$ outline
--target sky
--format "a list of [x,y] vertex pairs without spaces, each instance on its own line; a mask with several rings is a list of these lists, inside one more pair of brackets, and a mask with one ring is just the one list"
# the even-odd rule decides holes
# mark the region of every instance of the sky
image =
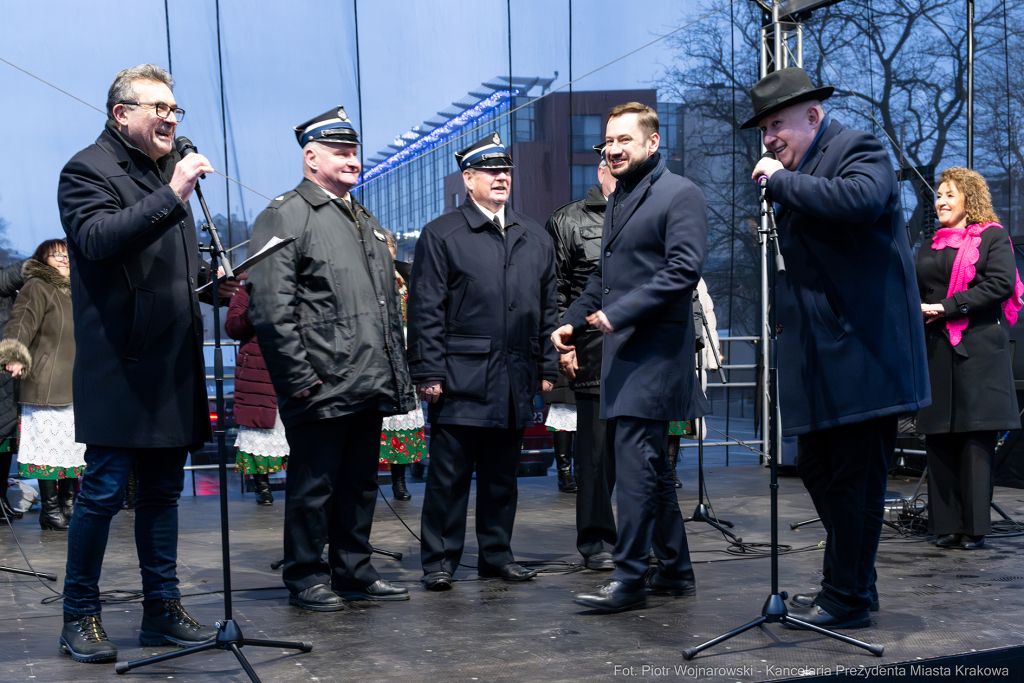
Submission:
[[[255,217],[271,199],[301,181],[301,155],[291,127],[342,104],[363,136],[366,158],[485,82],[509,72],[510,21],[512,70],[515,76],[555,77],[555,88],[585,74],[685,23],[696,3],[673,0],[643,2],[644,15],[622,20],[623,3],[606,0],[574,0],[570,22],[569,0],[439,0],[362,2],[313,0],[220,0],[220,53],[214,0],[167,0],[142,0],[124,2],[45,0],[35,3],[0,0],[0,56],[101,110],[116,71],[149,61],[171,70],[176,81],[175,97],[187,113],[176,134],[188,136],[215,167],[257,191],[252,193],[211,175],[202,183],[211,212]],[[0,217],[7,222],[10,247],[26,255],[42,240],[63,235],[56,198],[60,169],[75,153],[92,143],[102,130],[106,116],[6,64],[0,62]],[[664,40],[576,82],[574,90],[651,88],[674,55]],[[358,11],[358,74],[355,23]],[[223,120],[229,137],[225,152]],[[223,67],[223,94],[218,61]],[[571,26],[572,60],[568,57]]]

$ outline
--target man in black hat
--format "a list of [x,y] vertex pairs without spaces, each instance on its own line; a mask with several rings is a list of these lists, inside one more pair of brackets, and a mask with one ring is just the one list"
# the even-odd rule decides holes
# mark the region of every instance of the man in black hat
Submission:
[[[409,592],[382,579],[369,561],[372,550],[369,540],[375,502],[381,424],[385,415],[406,413],[416,405],[404,353],[402,311],[394,276],[394,265],[384,232],[375,218],[349,194],[359,180],[358,135],[341,106],[294,128],[303,153],[305,178],[294,190],[276,198],[256,219],[250,249],[255,252],[273,237],[297,237],[296,241],[251,269],[250,315],[279,399],[279,409],[290,447],[285,515],[283,580],[291,593],[290,603],[313,612],[342,610],[342,599],[406,600]],[[320,558],[326,543],[330,546],[327,563]]]
[[887,467],[895,446],[898,415],[930,405],[923,327],[912,253],[903,221],[898,184],[890,159],[881,142],[870,133],[849,129],[827,116],[820,102],[832,94],[832,87],[815,88],[802,68],[787,68],[769,74],[750,90],[755,113],[742,127],[759,127],[766,147],[778,158],[758,161],[751,178],[766,176],[770,199],[776,203],[779,244],[788,268],[776,286],[780,399],[783,436],[799,436],[797,468],[828,534],[821,590],[817,595],[796,595],[790,601],[793,617],[827,628],[856,628],[870,625],[869,611],[878,609],[874,564],[883,518]]
[[[561,356],[559,364],[577,406],[577,424],[575,458],[577,490],[576,510],[577,546],[588,569],[611,572],[615,567],[611,551],[616,543],[616,530],[611,498],[615,483],[614,461],[608,455],[605,442],[606,423],[599,418],[602,333],[590,327],[576,342],[574,350]],[[608,197],[614,192],[617,181],[603,156],[604,142],[594,147],[600,156],[597,175],[598,183],[590,188],[585,198],[565,205],[553,213],[546,226],[555,246],[559,312],[562,316],[585,288],[589,276],[597,269],[601,253],[601,239]]]
[[[569,353],[590,325],[603,334],[600,416],[607,424],[607,444],[615,464],[618,521],[614,571],[608,582],[592,593],[576,595],[576,603],[601,612],[614,612],[646,606],[647,594],[695,595],[696,587],[682,519],[667,454],[669,422],[703,416],[709,410],[695,372],[695,331],[692,296],[702,271],[707,238],[707,215],[705,199],[694,183],[667,170],[665,157],[658,152],[660,142],[658,113],[644,104],[633,102],[615,106],[607,114],[605,158],[618,183],[605,213],[600,260],[578,299],[569,307],[551,338],[559,352]],[[648,567],[651,547],[658,559],[657,570]]]
[[416,246],[408,314],[410,372],[422,397],[429,402],[428,420],[431,424],[430,458],[422,516],[422,562],[427,590],[448,590],[463,553],[470,484],[473,472],[477,474],[476,532],[479,546],[478,575],[522,582],[537,575],[515,562],[510,545],[518,495],[516,478],[524,429],[532,424],[534,394],[550,391],[557,376],[557,356],[548,338],[557,321],[554,251],[550,238],[538,224],[506,207],[511,189],[513,163],[496,132],[455,155],[463,174],[468,199],[461,207],[425,225]]

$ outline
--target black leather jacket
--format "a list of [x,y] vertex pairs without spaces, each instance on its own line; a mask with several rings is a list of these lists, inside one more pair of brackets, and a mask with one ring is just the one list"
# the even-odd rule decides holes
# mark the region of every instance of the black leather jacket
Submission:
[[[607,202],[599,185],[594,185],[590,189],[585,199],[572,202],[561,207],[554,212],[547,223],[546,228],[554,243],[555,249],[558,304],[560,318],[581,293],[591,273],[597,268],[600,258],[602,229]],[[574,379],[569,384],[570,390],[585,393],[599,393],[602,351],[602,334],[590,327],[575,343],[579,368]],[[559,402],[553,397],[549,394],[548,402]]]

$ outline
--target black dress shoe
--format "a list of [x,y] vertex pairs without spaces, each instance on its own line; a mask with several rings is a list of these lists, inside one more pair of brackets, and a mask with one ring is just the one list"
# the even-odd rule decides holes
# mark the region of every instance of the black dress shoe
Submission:
[[[789,601],[790,608],[804,609],[812,607],[815,603],[818,594],[798,594],[792,596]],[[879,604],[878,600],[873,600],[869,609],[872,612],[879,612]]]
[[633,609],[645,607],[647,593],[643,586],[636,588],[629,588],[623,582],[615,580],[598,587],[594,593],[584,594],[578,594],[575,598],[575,603],[603,613],[613,613]]
[[[870,626],[870,615],[868,611],[857,612],[845,617],[835,617],[820,606],[816,605],[806,608],[797,608],[789,610],[788,616],[819,627],[831,630],[864,628]],[[782,626],[792,629],[802,629],[802,627],[786,620]]]
[[139,638],[141,644],[148,646],[155,646],[171,644],[184,648],[208,642],[216,638],[218,633],[216,628],[203,626],[190,617],[183,608],[179,599],[163,599],[163,611],[158,617],[144,613]]
[[452,588],[453,579],[451,573],[444,571],[430,572],[425,574],[422,580],[426,589],[433,591],[446,591]]
[[117,659],[117,649],[109,640],[102,626],[101,618],[99,614],[83,616],[75,621],[65,622],[63,626],[60,638],[60,652],[70,655],[74,661],[91,663],[113,661]]
[[961,534],[947,534],[937,537],[933,542],[934,545],[941,548],[958,547],[961,543]]
[[600,551],[585,558],[585,565],[587,569],[598,571],[610,571],[614,570],[616,566],[613,559],[612,553],[608,551]]
[[645,580],[645,590],[648,595],[669,595],[677,597],[696,595],[695,579],[669,579],[662,577],[656,568],[652,568],[647,572]]
[[289,598],[289,603],[310,611],[327,612],[344,610],[344,606],[342,598],[333,592],[327,584],[319,584],[304,590],[297,594],[293,593]]
[[973,549],[980,549],[984,547],[985,543],[985,535],[977,536],[973,536],[963,535],[962,541],[958,547],[962,549],[972,550]]
[[507,581],[526,581],[531,579],[538,575],[537,570],[527,569],[516,563],[509,563],[495,570],[478,570],[478,575],[485,578],[492,578],[499,577]]
[[407,588],[400,586],[396,586],[385,580],[380,579],[361,590],[353,591],[346,591],[340,590],[335,592],[341,597],[346,600],[402,601],[411,599]]

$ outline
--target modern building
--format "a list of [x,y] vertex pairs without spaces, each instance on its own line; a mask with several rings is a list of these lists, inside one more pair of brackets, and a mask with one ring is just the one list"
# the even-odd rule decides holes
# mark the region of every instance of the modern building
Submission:
[[[635,101],[657,108],[661,122],[662,151],[668,155],[671,170],[681,172],[685,162],[685,137],[681,133],[684,120],[681,105],[657,102],[656,90],[568,91],[548,92],[554,79],[503,77],[484,83],[465,98],[398,137],[388,148],[365,160],[365,170],[357,194],[383,225],[399,235],[401,245],[409,251],[422,226],[465,201],[464,185],[453,154],[495,130],[511,152],[515,165],[511,208],[543,224],[555,209],[570,201],[584,197],[590,186],[596,183],[598,158],[592,148],[602,140],[608,110],[617,104]],[[411,259],[411,253],[403,253],[400,258]]]

